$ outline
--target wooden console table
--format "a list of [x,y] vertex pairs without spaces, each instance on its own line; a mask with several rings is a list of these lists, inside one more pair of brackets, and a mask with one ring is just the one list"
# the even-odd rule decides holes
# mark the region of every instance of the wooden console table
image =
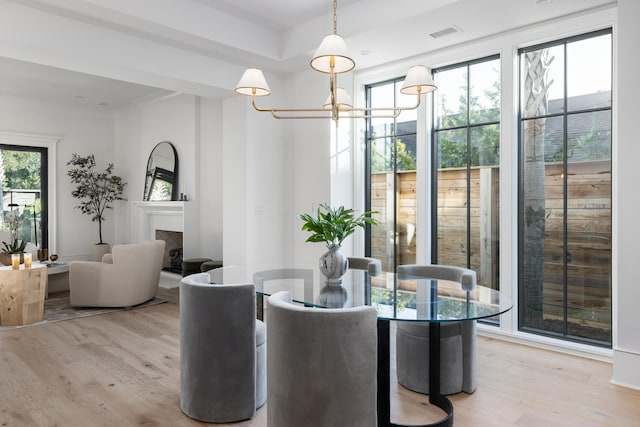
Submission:
[[45,291],[47,284],[47,267],[44,265],[34,265],[26,270],[22,264],[19,270],[13,270],[11,266],[0,267],[0,326],[12,326],[29,324],[41,321],[43,318]]

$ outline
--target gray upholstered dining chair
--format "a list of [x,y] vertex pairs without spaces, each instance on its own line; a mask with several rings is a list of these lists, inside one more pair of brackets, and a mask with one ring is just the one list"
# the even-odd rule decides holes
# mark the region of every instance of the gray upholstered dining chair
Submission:
[[267,407],[268,427],[317,427],[336,426],[367,427],[376,426],[377,366],[377,315],[374,307],[362,306],[353,308],[325,309],[304,307],[291,303],[291,293],[281,290],[268,298],[267,332],[269,344],[267,348],[268,395],[269,403]]
[[210,275],[206,272],[189,275],[183,278],[180,285],[180,407],[185,414],[200,421],[221,423],[238,421],[254,417],[257,408],[261,407],[266,401],[266,328],[263,322],[255,319],[255,288],[253,284],[210,284]]
[[[461,392],[472,393],[477,387],[476,370],[476,320],[460,322],[441,323],[440,340],[441,367],[440,384],[441,393],[447,395]],[[396,366],[398,382],[405,387],[416,392],[429,394],[429,324],[418,322],[397,322],[396,341]],[[406,275],[459,282],[464,290],[474,290],[476,283],[476,273],[472,270],[460,267],[441,265],[414,265],[399,265],[397,269],[398,276]]]
[[381,274],[382,268],[381,261],[378,259],[370,257],[348,257],[348,267],[351,269],[363,270],[367,271],[370,276],[377,276]]
[[[302,295],[293,296],[307,301],[313,301],[313,288],[314,274],[313,270],[304,268],[279,268],[264,270],[253,273],[252,278],[252,283],[256,286],[256,290],[264,290],[264,282],[275,281],[302,281]],[[257,314],[258,318],[264,318],[264,313],[263,298],[258,296]]]

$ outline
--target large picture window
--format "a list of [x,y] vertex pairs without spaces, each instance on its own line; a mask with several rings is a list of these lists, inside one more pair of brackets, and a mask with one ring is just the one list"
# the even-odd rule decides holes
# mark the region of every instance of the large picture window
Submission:
[[[366,199],[366,208],[375,212],[374,217],[380,224],[372,228],[367,238],[367,253],[382,261],[384,271],[395,272],[397,265],[416,263],[416,122],[417,114],[416,110],[405,110],[396,118],[376,118],[367,120],[367,169],[366,176],[368,191]],[[415,104],[415,98],[400,94],[400,89],[403,78],[366,87],[367,103],[369,107],[398,106],[409,106]]]
[[2,222],[9,211],[17,211],[21,222],[19,239],[26,242],[30,242],[41,248],[48,248],[48,225],[47,220],[48,216],[47,165],[47,149],[42,147],[31,147],[0,144],[0,198],[2,202]]
[[519,50],[520,78],[520,118],[519,261],[519,329],[531,332],[611,347],[611,185],[612,39],[611,30],[605,30]]
[[478,284],[499,290],[499,230],[500,96],[500,57],[494,56],[434,70],[434,80],[438,88],[434,93],[433,164],[432,236],[432,262],[469,268],[476,271]]

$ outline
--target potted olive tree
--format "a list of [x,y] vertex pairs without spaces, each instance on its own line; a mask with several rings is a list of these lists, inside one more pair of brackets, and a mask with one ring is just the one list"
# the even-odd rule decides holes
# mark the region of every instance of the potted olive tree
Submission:
[[348,268],[348,260],[339,251],[344,240],[355,232],[356,228],[364,228],[366,224],[377,225],[377,221],[370,216],[374,212],[369,211],[357,216],[355,210],[343,207],[333,208],[327,204],[321,204],[314,214],[302,214],[298,216],[304,223],[301,230],[312,233],[305,242],[320,242],[325,244],[329,250],[320,257],[320,270],[327,279],[327,284],[341,284],[341,278]]
[[121,177],[112,174],[114,165],[110,162],[104,171],[97,171],[94,154],[84,157],[74,153],[71,160],[66,164],[74,167],[66,173],[76,187],[72,192],[72,196],[79,199],[80,203],[75,207],[85,214],[90,215],[93,222],[98,222],[99,242],[94,245],[94,260],[100,261],[103,254],[110,252],[110,245],[103,242],[102,229],[102,224],[105,219],[105,210],[113,209],[112,202],[125,199],[122,197],[126,184]]

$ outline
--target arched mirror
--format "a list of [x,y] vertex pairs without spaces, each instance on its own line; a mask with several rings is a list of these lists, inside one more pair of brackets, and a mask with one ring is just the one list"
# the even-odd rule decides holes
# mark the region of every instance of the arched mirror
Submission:
[[178,182],[178,159],[177,152],[172,143],[164,141],[157,144],[152,151],[147,162],[145,185],[143,201],[174,201],[178,200],[179,189]]

